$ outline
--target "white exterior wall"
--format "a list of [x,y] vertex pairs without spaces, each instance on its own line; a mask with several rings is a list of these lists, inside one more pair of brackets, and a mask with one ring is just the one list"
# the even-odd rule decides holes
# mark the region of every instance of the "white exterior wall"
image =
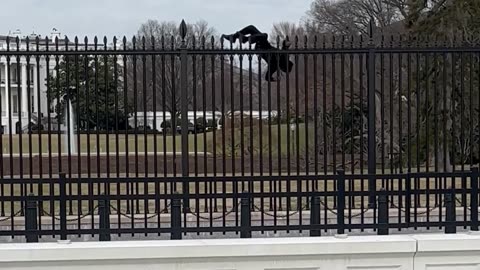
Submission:
[[414,263],[414,269],[443,270],[476,270],[480,269],[480,234],[452,234],[450,235],[419,235],[412,237],[417,240],[418,245]]
[[416,243],[412,238],[400,236],[390,237],[354,237],[346,239],[337,239],[329,237],[321,238],[236,239],[126,242],[99,242],[63,244],[52,243],[30,244],[5,244],[0,246],[0,269],[4,270],[21,269],[50,270],[96,269],[109,270],[137,269],[188,270],[208,270],[212,269],[233,270],[254,270],[267,269],[272,270],[361,269],[389,270],[393,269],[406,270],[412,269],[413,259]]
[[345,239],[331,237],[305,238],[236,239],[204,240],[109,242],[80,242],[68,244],[48,243],[22,244],[0,244],[0,269],[5,270],[23,269],[36,270],[91,270],[95,269],[110,270],[145,269],[180,270],[335,270],[345,269],[352,270],[467,270],[480,269],[480,236],[467,234],[447,235],[443,234],[439,235],[426,234],[414,236],[401,235],[391,236],[365,236],[349,237]]

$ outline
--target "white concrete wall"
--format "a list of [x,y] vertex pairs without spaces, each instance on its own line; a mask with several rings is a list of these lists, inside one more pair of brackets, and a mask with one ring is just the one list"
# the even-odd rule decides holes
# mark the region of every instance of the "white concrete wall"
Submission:
[[21,269],[46,270],[85,270],[95,269],[108,270],[138,269],[187,270],[333,270],[339,269],[360,270],[392,270],[457,269],[461,270],[480,269],[480,235],[447,235],[396,236],[370,236],[350,237],[343,239],[330,237],[310,238],[237,239],[125,242],[86,242],[66,244],[49,243],[33,244],[0,244],[0,269],[5,270]]
[[417,250],[414,263],[415,269],[442,270],[476,270],[480,269],[480,234],[475,234],[438,235],[422,235],[414,236],[412,237],[418,241]]

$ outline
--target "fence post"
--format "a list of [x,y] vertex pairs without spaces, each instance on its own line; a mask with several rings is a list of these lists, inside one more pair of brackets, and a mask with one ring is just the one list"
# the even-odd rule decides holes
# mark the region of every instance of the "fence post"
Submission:
[[473,231],[479,231],[478,207],[478,193],[479,191],[478,184],[479,168],[476,166],[472,168],[471,181],[471,194],[470,203],[471,211],[471,226],[470,230]]
[[251,219],[250,200],[249,193],[245,190],[242,195],[241,202],[241,238],[251,238]]
[[382,188],[381,192],[382,192],[378,197],[378,229],[377,234],[380,235],[388,235],[389,233],[388,222],[389,224],[389,213],[387,196],[385,193],[385,189]]
[[445,233],[448,234],[455,234],[456,232],[456,224],[455,226],[456,219],[455,198],[455,191],[454,187],[452,187],[450,192],[445,195],[446,215],[446,220]]
[[344,234],[345,232],[345,215],[344,217],[345,209],[345,173],[343,169],[337,171],[338,178],[337,179],[337,187],[338,191],[337,202],[337,224],[338,228],[337,230],[337,234]]
[[26,241],[29,243],[38,242],[39,240],[38,234],[37,219],[38,218],[37,211],[37,203],[34,194],[30,194],[27,196],[26,207],[25,223],[26,233]]
[[189,155],[188,132],[188,104],[188,78],[187,74],[188,70],[187,47],[185,38],[187,34],[187,25],[183,19],[179,28],[179,32],[182,39],[180,49],[180,90],[181,120],[181,142],[182,164],[182,182],[183,202],[183,206],[184,212],[189,212],[189,202],[188,198],[189,190]]
[[[66,174],[64,173],[60,173],[59,176],[59,184],[60,200],[59,205],[60,203],[60,240],[67,240],[67,206],[66,185]],[[54,215],[54,213],[51,214]]]
[[181,224],[181,199],[176,196],[172,199],[171,206],[171,239],[174,240],[178,240],[182,239]]
[[373,209],[376,205],[375,200],[376,200],[375,191],[376,187],[375,183],[376,165],[376,146],[375,123],[376,108],[375,103],[375,47],[373,39],[374,32],[374,28],[375,22],[372,16],[369,26],[369,45],[367,67],[368,103],[368,170],[369,178],[368,176],[369,198],[369,208]]
[[111,240],[110,229],[110,217],[109,212],[110,214],[109,208],[110,204],[108,199],[104,194],[101,195],[106,197],[99,200],[98,203],[99,223],[99,227],[100,231],[99,238],[100,241],[109,241]]
[[[410,215],[411,217],[411,192],[412,188],[411,181],[411,176],[409,171],[406,175],[406,190],[405,209],[405,222],[407,227],[409,227],[411,222]],[[401,206],[402,205],[398,206],[401,207]]]
[[317,236],[321,236],[321,229],[315,227],[320,224],[320,197],[316,195],[313,195],[311,199],[310,216],[310,225],[313,227],[310,231],[310,236],[313,237]]

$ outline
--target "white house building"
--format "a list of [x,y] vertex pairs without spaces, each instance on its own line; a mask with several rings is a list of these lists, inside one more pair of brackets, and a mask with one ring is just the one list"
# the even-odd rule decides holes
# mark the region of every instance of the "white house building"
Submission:
[[[131,113],[128,120],[130,127],[134,127],[136,122],[138,127],[142,127],[146,123],[148,128],[158,130],[156,131],[162,132],[163,130],[162,122],[171,120],[171,113],[169,112],[158,111],[155,113],[151,111],[147,111],[146,117],[144,117],[144,112],[137,112],[135,117],[135,113]],[[198,119],[203,118],[207,121],[215,119],[218,126],[222,117],[221,112],[215,111],[217,112],[207,111],[206,112],[200,111],[188,111],[187,118],[190,123],[195,123]],[[156,125],[155,127],[154,119],[156,119]]]
[[144,116],[144,112],[137,112],[136,115],[134,113],[130,114],[130,116],[128,120],[128,123],[130,127],[134,127],[136,121],[137,127],[139,127],[143,126],[146,121],[146,126],[150,128],[150,129],[154,129],[161,132],[163,131],[163,122],[171,120],[171,113],[169,112],[157,111],[156,113],[151,111],[146,112],[146,117]]
[[[31,56],[28,64],[25,56],[18,57],[12,55],[9,60],[4,54],[2,57],[2,51],[7,51],[7,39],[9,39],[9,50],[13,51],[17,50],[16,38],[18,37],[20,41],[19,50],[25,50],[27,46],[26,37],[22,35],[18,29],[6,36],[0,36],[0,93],[1,125],[3,133],[17,133],[27,127],[29,118],[28,112],[30,111],[30,121],[36,124],[38,119],[44,117],[48,112],[48,104],[46,94],[47,63],[44,57],[40,57],[38,63],[35,56]],[[30,50],[36,50],[35,35],[29,35],[30,42],[29,46]],[[39,44],[40,50],[44,50],[46,45],[45,38],[41,38]],[[49,40],[60,38],[60,33],[55,30]],[[51,71],[56,66],[53,58],[49,64]],[[64,40],[59,40],[59,43],[64,44]],[[51,50],[55,46],[50,44]],[[20,121],[22,125],[19,125]]]

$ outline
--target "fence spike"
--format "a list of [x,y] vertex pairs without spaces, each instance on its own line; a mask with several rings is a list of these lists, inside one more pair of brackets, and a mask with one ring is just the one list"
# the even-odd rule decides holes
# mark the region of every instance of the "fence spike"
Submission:
[[184,40],[185,42],[185,40],[187,33],[187,26],[185,20],[182,19],[179,29],[180,36],[183,42]]

